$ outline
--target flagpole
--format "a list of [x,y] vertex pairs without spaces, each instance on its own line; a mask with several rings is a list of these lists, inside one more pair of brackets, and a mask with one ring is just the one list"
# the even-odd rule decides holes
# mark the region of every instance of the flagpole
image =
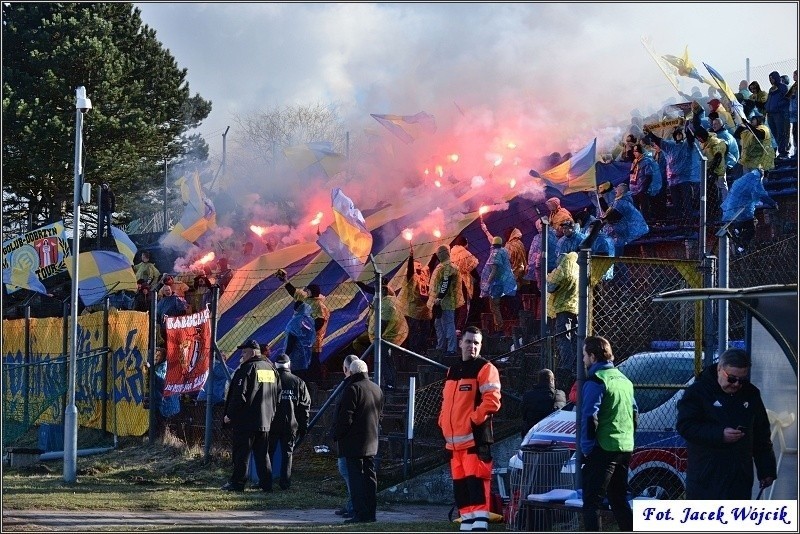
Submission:
[[375,296],[373,300],[374,306],[373,310],[375,321],[375,340],[373,349],[374,359],[374,382],[380,386],[381,380],[381,372],[382,364],[381,360],[382,336],[381,328],[382,314],[382,273],[378,267],[374,257],[371,253],[369,257],[373,265],[375,277],[374,281],[375,287]]
[[79,278],[79,229],[81,196],[83,176],[82,159],[82,144],[83,114],[93,107],[90,100],[86,95],[86,90],[84,86],[79,86],[76,90],[76,116],[74,172],[73,219],[73,241],[72,245],[73,263],[73,277],[71,289],[71,320],[70,324],[71,342],[68,374],[68,401],[64,416],[64,456],[63,477],[65,482],[73,484],[76,480],[77,446],[77,408],[75,403],[76,367],[78,344],[78,333],[77,322]]

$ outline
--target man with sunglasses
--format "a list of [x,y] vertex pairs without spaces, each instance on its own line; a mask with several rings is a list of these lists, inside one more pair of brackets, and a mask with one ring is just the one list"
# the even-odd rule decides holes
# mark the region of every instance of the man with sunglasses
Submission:
[[750,383],[749,377],[751,361],[746,351],[734,348],[723,352],[718,363],[706,367],[692,385],[688,387],[678,404],[677,430],[687,442],[688,456],[686,491],[686,500],[751,500],[753,495],[754,463],[761,488],[769,487],[777,477],[776,459],[770,437],[770,427],[765,407],[762,401],[759,389]]

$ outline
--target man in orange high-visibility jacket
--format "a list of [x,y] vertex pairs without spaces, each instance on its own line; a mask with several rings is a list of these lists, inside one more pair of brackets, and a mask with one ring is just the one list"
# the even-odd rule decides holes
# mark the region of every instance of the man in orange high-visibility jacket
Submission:
[[451,456],[450,465],[453,482],[455,501],[461,517],[461,531],[487,531],[490,506],[490,489],[492,468],[491,445],[494,441],[492,426],[492,417],[501,407],[500,379],[498,369],[487,360],[479,356],[482,340],[482,333],[478,328],[471,326],[465,330],[460,342],[462,360],[448,369],[443,392],[443,402],[438,422],[446,442],[446,448]]

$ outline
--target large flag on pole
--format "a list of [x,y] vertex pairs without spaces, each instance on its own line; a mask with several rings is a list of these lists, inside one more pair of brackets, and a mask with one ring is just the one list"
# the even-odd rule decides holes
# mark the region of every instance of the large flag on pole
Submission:
[[568,160],[547,171],[540,173],[540,177],[549,185],[557,189],[564,195],[575,192],[584,191],[594,191],[596,187],[596,137],[592,142],[575,154]]
[[687,45],[682,57],[678,57],[671,55],[667,55],[661,56],[667,61],[676,67],[679,75],[694,79],[702,83],[711,85],[711,82],[702,76],[690,58]]
[[170,234],[179,236],[190,242],[196,242],[205,232],[216,227],[216,213],[212,202],[203,195],[200,183],[199,173],[195,172],[191,178],[181,177],[175,183],[180,187],[182,199],[186,205],[180,220],[171,230]]
[[423,135],[435,133],[436,129],[435,117],[423,111],[409,116],[372,114],[370,115],[394,135],[407,144],[409,144]]
[[35,271],[17,266],[4,268],[2,275],[4,284],[18,288],[26,289],[43,294],[47,294],[46,288],[39,279]]
[[80,298],[86,306],[97,304],[109,293],[113,291],[136,291],[137,287],[136,279],[130,262],[126,256],[116,252],[100,250],[79,253],[79,275],[76,277],[72,260],[67,262],[68,271],[73,280],[78,282],[78,287]]
[[117,227],[111,226],[111,233],[114,239],[118,251],[129,259],[132,265],[138,249],[136,246],[126,233]]
[[318,237],[317,242],[322,249],[335,261],[342,267],[353,280],[357,280],[363,271],[372,248],[372,236],[366,227],[364,218],[360,211],[356,209],[351,199],[344,194],[340,188],[333,188],[332,193],[332,205],[334,217],[333,223]]
[[668,62],[661,56],[656,53],[649,38],[642,36],[641,41],[648,53],[668,80],[679,93],[681,90],[679,81],[677,77],[678,73],[678,69],[672,64]]
[[743,107],[736,97],[734,92],[717,70],[705,63],[703,63],[720,91],[729,99],[732,110],[736,112],[741,118],[746,120],[746,118]]
[[326,178],[330,178],[344,170],[346,163],[346,157],[334,151],[331,142],[314,142],[286,148],[282,151],[291,165],[297,172],[303,172],[321,175]]

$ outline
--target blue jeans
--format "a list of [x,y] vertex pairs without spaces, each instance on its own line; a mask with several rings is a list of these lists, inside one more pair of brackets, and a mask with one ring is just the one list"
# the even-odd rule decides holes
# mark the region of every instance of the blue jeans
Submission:
[[457,348],[456,338],[455,317],[455,310],[442,310],[441,316],[435,319],[434,322],[437,340],[437,350],[446,350],[446,352],[455,353]]
[[339,457],[337,460],[337,464],[338,470],[345,482],[347,491],[347,502],[342,506],[351,516],[353,513],[353,505],[350,491],[346,458],[344,457]]

